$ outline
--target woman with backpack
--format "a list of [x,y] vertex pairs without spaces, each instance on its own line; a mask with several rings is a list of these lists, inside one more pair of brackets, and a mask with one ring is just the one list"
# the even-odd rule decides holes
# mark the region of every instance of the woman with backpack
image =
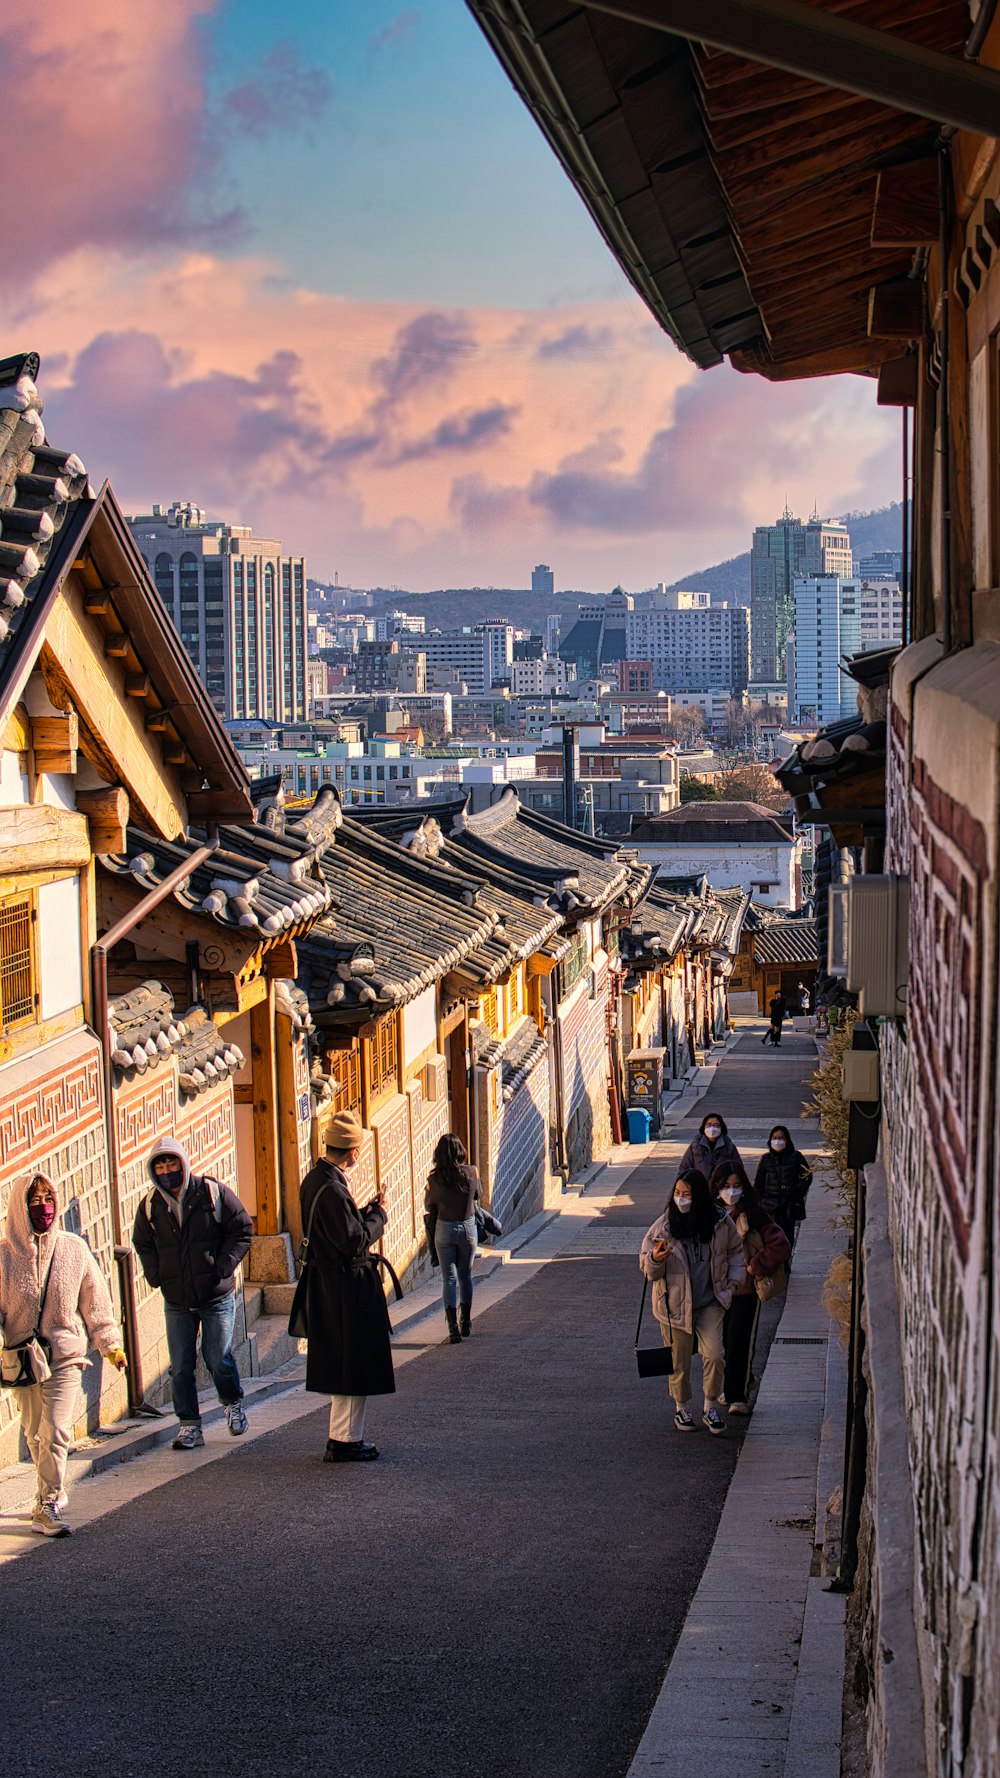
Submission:
[[806,1157],[796,1147],[786,1125],[776,1125],[770,1132],[767,1149],[759,1161],[754,1182],[755,1191],[763,1207],[784,1232],[793,1249],[799,1225],[806,1215],[805,1201],[812,1179],[812,1168]]
[[441,1269],[442,1293],[450,1344],[459,1344],[471,1335],[472,1273],[477,1244],[476,1208],[480,1183],[477,1169],[470,1164],[465,1146],[457,1135],[447,1133],[438,1140],[426,1186],[424,1204],[428,1241]]
[[25,1440],[36,1472],[36,1497],[31,1517],[31,1531],[49,1537],[67,1537],[71,1529],[62,1516],[67,1503],[65,1476],[75,1421],[80,1409],[80,1381],[91,1345],[121,1371],[126,1368],[126,1357],[107,1282],[85,1239],[57,1226],[59,1207],[55,1188],[46,1175],[39,1173],[14,1182],[8,1207],[4,1239],[0,1243],[0,1327],[3,1345],[3,1380],[18,1404]]
[[771,1280],[777,1294],[780,1270],[790,1257],[790,1245],[783,1231],[762,1206],[742,1167],[723,1164],[714,1170],[709,1189],[734,1222],[743,1246],[744,1275],[734,1288],[732,1300],[724,1318],[725,1377],[724,1390],[729,1416],[747,1416],[751,1411],[749,1396],[754,1348],[761,1300],[757,1280]]
[[735,1225],[721,1205],[713,1200],[702,1172],[694,1169],[679,1173],[663,1213],[648,1229],[641,1245],[640,1268],[653,1285],[652,1304],[664,1344],[671,1347],[674,1362],[668,1385],[675,1404],[675,1429],[685,1432],[696,1429],[691,1410],[691,1361],[695,1344],[703,1360],[704,1427],[716,1437],[726,1429],[718,1408],[724,1373],[723,1318],[732,1300],[733,1289],[746,1276],[743,1246]]

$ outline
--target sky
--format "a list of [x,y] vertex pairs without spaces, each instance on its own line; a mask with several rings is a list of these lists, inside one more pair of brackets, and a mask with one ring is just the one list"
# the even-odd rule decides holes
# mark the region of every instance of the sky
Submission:
[[674,348],[631,289],[461,0],[365,0],[87,0],[50,0],[0,28],[5,87],[9,250],[0,268],[4,353],[37,349],[49,440],[83,456],[95,484],[108,476],[126,512],[185,498],[307,555],[310,575],[362,587],[527,586],[533,563],[551,563],[559,587],[640,589],[738,553],[784,506],[832,515],[898,498],[898,416],[877,408],[870,379],[842,378],[774,387],[724,367],[701,373]]

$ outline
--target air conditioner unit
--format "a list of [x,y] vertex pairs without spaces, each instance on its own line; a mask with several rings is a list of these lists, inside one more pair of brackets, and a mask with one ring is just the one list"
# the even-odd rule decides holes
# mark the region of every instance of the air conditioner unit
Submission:
[[827,973],[834,976],[846,977],[848,966],[848,956],[847,943],[849,883],[830,886],[829,892]]
[[847,988],[859,994],[861,1016],[896,1018],[905,1015],[908,992],[908,949],[909,879],[893,873],[855,876],[850,883],[847,904]]
[[843,1059],[842,1088],[842,1098],[846,1101],[872,1102],[878,1100],[880,1092],[879,1081],[879,1052],[873,1049],[853,1049],[845,1052]]

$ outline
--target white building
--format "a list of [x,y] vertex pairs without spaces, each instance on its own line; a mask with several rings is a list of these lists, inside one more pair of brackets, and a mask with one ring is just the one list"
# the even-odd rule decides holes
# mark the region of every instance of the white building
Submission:
[[641,860],[659,865],[662,877],[706,874],[713,888],[739,887],[765,906],[795,909],[801,905],[801,838],[792,831],[792,820],[753,802],[692,802],[635,825],[627,844],[636,849]]
[[625,617],[626,659],[653,661],[653,688],[674,694],[684,691],[706,691],[712,688],[725,688],[727,696],[743,693],[749,681],[750,657],[750,620],[747,608],[728,604],[712,606],[708,592],[679,589],[654,592],[648,609],[629,611]]
[[509,671],[511,696],[532,696],[564,690],[576,677],[575,664],[556,657],[544,657],[512,662]]
[[220,715],[226,718],[263,717],[281,721],[302,719],[308,714],[306,559],[285,556],[279,541],[254,537],[251,527],[208,521],[202,508],[177,500],[168,508],[154,504],[151,513],[132,516],[127,522],[189,656]]
[[853,716],[857,708],[857,684],[843,671],[842,659],[859,652],[881,648],[900,641],[902,632],[902,599],[899,586],[891,582],[871,582],[828,575],[797,578],[795,586],[794,704],[795,714],[825,723]]

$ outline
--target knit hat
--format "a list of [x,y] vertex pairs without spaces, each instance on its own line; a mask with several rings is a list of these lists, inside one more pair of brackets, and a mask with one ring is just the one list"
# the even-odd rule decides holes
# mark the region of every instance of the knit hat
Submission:
[[326,1147],[336,1149],[349,1149],[363,1145],[365,1131],[354,1112],[348,1110],[338,1114],[331,1120],[326,1129],[325,1136]]

